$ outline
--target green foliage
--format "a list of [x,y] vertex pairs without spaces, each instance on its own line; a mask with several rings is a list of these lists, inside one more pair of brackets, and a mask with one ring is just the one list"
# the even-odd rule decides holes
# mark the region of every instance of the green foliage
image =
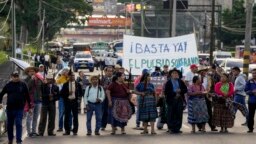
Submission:
[[[84,16],[86,14],[91,14],[92,10],[92,6],[91,6],[83,0],[42,0],[41,18],[43,18],[43,12],[45,9],[45,31],[44,35],[47,42],[53,39],[55,34],[63,27],[66,28],[69,23],[74,22],[79,22],[76,16],[80,15]],[[28,43],[33,43],[38,42],[38,35],[40,31],[41,25],[40,27],[39,6],[39,0],[16,0],[16,23],[17,35],[19,36],[22,31],[21,27],[25,28],[28,32]],[[0,13],[0,19],[6,19],[11,4],[10,0],[2,13]],[[10,26],[11,21],[11,17],[10,16],[8,22]],[[10,28],[9,31],[4,34],[5,35],[10,33]],[[25,42],[25,40],[22,41]]]
[[[232,10],[224,10],[223,14],[222,15],[223,27],[221,33],[221,39],[226,45],[230,45],[234,46],[235,45],[242,44],[242,40],[244,40],[245,36],[246,18],[246,12],[244,6],[244,0],[235,0],[233,5]],[[255,29],[256,25],[255,20],[256,22],[256,7],[254,7],[253,12],[253,22],[252,26],[253,28],[252,37],[255,37],[256,33]],[[226,28],[224,27],[228,27],[228,29]]]
[[5,63],[3,62],[7,61],[7,56],[6,52],[2,51],[0,51],[0,64]]
[[246,20],[246,16],[245,9],[243,5],[244,4],[244,0],[235,0],[233,5],[232,10],[224,10],[223,14],[222,15],[223,26],[226,27],[231,28],[231,30],[228,30],[224,28],[222,28],[221,35],[221,41],[225,42],[224,43],[224,44],[233,45],[241,44],[241,40],[245,39],[244,38],[244,33],[238,31],[244,31],[245,27]]

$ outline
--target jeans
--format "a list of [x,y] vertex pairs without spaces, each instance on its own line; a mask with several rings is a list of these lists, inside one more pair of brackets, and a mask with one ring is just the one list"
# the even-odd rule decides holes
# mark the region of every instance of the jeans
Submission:
[[22,141],[22,123],[23,113],[23,109],[19,109],[21,110],[7,110],[7,125],[8,139],[10,142],[13,141],[14,136],[13,132],[14,124],[15,121],[16,129],[16,139],[17,143],[21,143]]
[[64,101],[62,97],[60,97],[58,103],[59,117],[59,121],[58,119],[59,125],[59,129],[63,129],[63,126],[64,122],[63,124],[64,114],[65,109],[64,105]]
[[41,111],[41,108],[42,104],[40,103],[36,103],[34,106],[32,113],[32,114],[27,113],[26,118],[27,116],[26,122],[27,132],[28,134],[35,133],[36,133],[36,131],[38,120],[39,115]]
[[[63,129],[64,123],[64,118],[65,110],[64,101],[62,97],[61,96],[58,102],[59,117],[59,121],[58,119],[59,125],[59,129]],[[70,114],[70,128],[72,125],[72,114]]]
[[[235,94],[234,98],[234,102],[240,103],[241,104],[247,109],[245,101],[245,96],[240,95],[236,94]],[[237,109],[236,110],[237,112]]]
[[99,132],[100,128],[101,128],[102,112],[102,105],[101,103],[97,103],[93,104],[94,103],[88,103],[89,110],[88,108],[87,111],[87,123],[86,121],[87,128],[87,132],[92,132],[91,125],[91,121],[93,114],[94,110],[95,111],[96,121],[96,125],[95,132]]

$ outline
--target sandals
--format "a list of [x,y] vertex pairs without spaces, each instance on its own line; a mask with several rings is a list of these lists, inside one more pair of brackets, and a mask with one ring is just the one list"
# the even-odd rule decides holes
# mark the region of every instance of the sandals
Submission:
[[122,131],[121,134],[125,135],[127,133],[124,131]]
[[156,135],[158,133],[154,132],[151,132],[151,135]]

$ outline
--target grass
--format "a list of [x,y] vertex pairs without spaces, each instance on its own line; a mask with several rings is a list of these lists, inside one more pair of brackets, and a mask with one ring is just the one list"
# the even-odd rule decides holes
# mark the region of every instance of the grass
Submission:
[[0,64],[1,64],[7,61],[8,59],[7,60],[7,56],[6,52],[2,51],[0,51]]

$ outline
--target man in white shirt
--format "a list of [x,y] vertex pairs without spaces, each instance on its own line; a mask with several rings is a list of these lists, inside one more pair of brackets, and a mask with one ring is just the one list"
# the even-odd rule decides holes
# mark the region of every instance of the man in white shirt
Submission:
[[92,134],[91,123],[93,112],[95,112],[96,120],[95,136],[96,135],[100,135],[99,131],[101,127],[102,117],[102,102],[103,102],[105,98],[105,94],[104,90],[102,86],[99,86],[99,77],[97,76],[91,76],[90,80],[91,84],[90,86],[87,86],[85,91],[84,98],[84,104],[86,105],[87,113],[87,124],[86,122],[87,128],[87,135],[89,136]]
[[190,67],[191,71],[186,74],[185,79],[185,83],[188,88],[189,85],[193,85],[192,84],[193,77],[197,75],[198,74],[196,74],[198,70],[198,66],[195,64],[194,64],[190,65]]
[[47,73],[50,65],[50,58],[49,54],[45,54],[44,57],[45,61],[45,65],[44,63]]

